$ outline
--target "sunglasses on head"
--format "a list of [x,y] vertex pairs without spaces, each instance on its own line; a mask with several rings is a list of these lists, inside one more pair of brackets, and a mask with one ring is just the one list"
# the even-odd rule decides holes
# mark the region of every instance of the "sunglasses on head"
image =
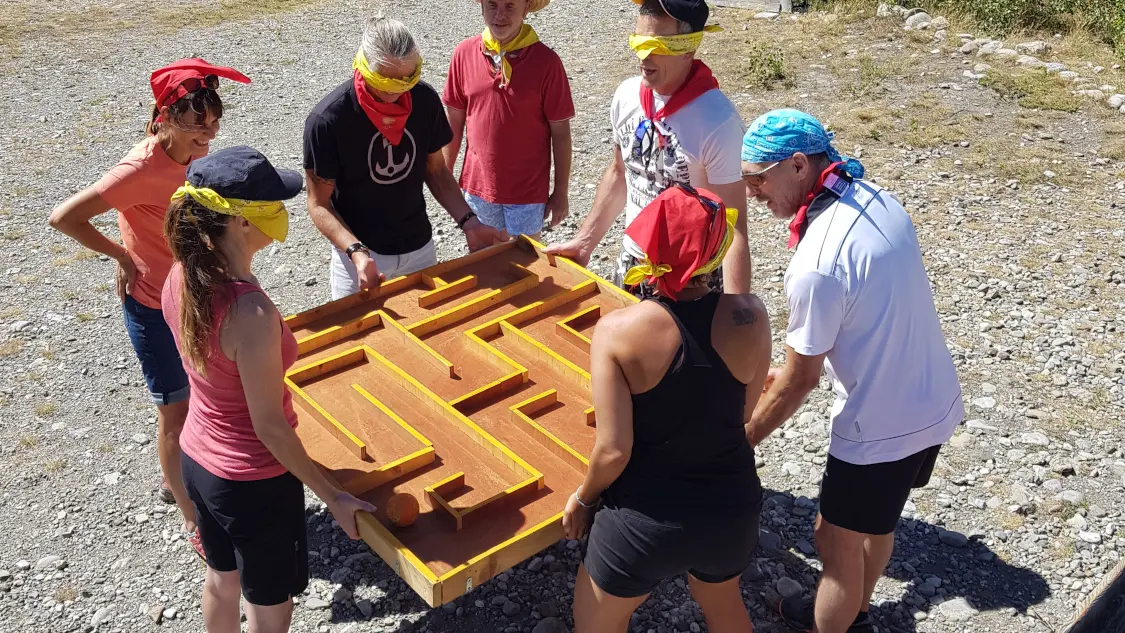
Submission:
[[725,225],[726,219],[726,213],[723,205],[711,199],[701,196],[693,186],[677,183],[677,186],[701,203],[701,205],[711,213],[710,219],[707,225],[707,236],[704,243],[707,246],[709,253],[712,246],[712,237],[718,217]]
[[163,105],[166,106],[170,105],[187,95],[193,94],[204,88],[216,91],[219,87],[219,79],[217,75],[212,74],[201,78],[191,78],[182,82],[177,90],[168,97]]

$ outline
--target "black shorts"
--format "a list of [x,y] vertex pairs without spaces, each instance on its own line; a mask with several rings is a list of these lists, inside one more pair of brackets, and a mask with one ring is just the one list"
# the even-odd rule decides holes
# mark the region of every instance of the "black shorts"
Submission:
[[820,512],[824,520],[838,527],[865,534],[882,535],[893,533],[912,489],[927,486],[941,446],[937,445],[897,461],[864,465],[851,464],[829,455],[821,485],[820,498]]
[[621,598],[640,597],[653,591],[662,580],[687,571],[698,580],[708,583],[722,583],[739,576],[752,561],[758,539],[761,502],[734,517],[724,514],[685,523],[659,521],[631,508],[602,507],[596,513],[589,536],[584,566],[597,586],[606,593]]
[[183,479],[197,514],[199,534],[209,567],[220,572],[238,571],[243,594],[249,603],[260,606],[281,604],[304,591],[308,584],[307,540],[303,484],[290,473],[257,481],[232,481],[215,476],[185,454],[181,453]]

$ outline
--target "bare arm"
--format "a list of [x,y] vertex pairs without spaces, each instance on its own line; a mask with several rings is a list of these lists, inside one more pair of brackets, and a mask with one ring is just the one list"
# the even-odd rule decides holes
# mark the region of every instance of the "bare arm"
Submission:
[[591,254],[625,207],[627,191],[625,177],[625,167],[619,147],[615,146],[613,158],[604,171],[597,190],[591,210],[575,238],[565,243],[548,247],[547,252],[567,256],[584,266],[588,264]]
[[453,132],[453,138],[442,150],[447,168],[451,174],[455,173],[456,162],[460,151],[464,134],[466,119],[466,112],[446,105],[445,109],[448,120]]
[[294,430],[287,421],[283,408],[284,372],[281,353],[281,324],[277,309],[260,292],[242,296],[221,332],[222,350],[237,363],[254,431],[265,446],[282,465],[327,503],[334,517],[351,538],[359,537],[353,513],[358,509],[373,511],[373,507],[336,488],[310,458]]
[[803,356],[786,345],[786,361],[782,367],[771,371],[766,383],[765,389],[745,426],[748,440],[753,447],[758,444],[790,418],[805,401],[808,395],[819,383],[825,355],[811,356]]
[[727,208],[735,208],[738,212],[738,219],[736,223],[734,239],[723,262],[724,292],[732,294],[746,294],[751,291],[752,281],[752,266],[748,243],[747,228],[747,201],[744,182],[740,181],[725,185],[711,185],[712,191],[722,199]]
[[335,180],[320,178],[312,169],[306,169],[307,195],[307,207],[310,218],[317,229],[335,246],[341,250],[345,250],[351,245],[359,241],[333,207],[331,198],[335,190]]
[[574,498],[579,495],[583,504],[592,505],[600,496],[621,474],[630,460],[633,441],[633,414],[630,388],[616,354],[619,343],[618,328],[611,320],[603,319],[595,330],[591,346],[591,358],[590,362],[594,405],[598,415],[595,444],[590,457],[588,470],[578,494],[570,496],[564,516],[563,527],[568,538],[579,538],[585,529],[588,516]]
[[572,138],[570,120],[550,121],[551,141],[554,166],[554,185],[544,212],[544,219],[550,218],[549,226],[553,228],[561,223],[569,214],[569,183],[572,167]]
[[111,207],[97,192],[93,187],[88,187],[68,199],[52,211],[49,218],[49,223],[51,227],[65,234],[89,249],[108,256],[119,261],[127,255],[125,247],[102,234],[91,223],[92,218],[108,211]]
[[[460,187],[447,166],[441,150],[430,154],[427,158],[425,181],[435,199],[446,210],[456,223],[460,223],[461,219],[468,215],[471,211],[462,194]],[[465,234],[468,247],[471,252],[509,240],[507,233],[482,224],[475,216],[462,226],[462,230]]]

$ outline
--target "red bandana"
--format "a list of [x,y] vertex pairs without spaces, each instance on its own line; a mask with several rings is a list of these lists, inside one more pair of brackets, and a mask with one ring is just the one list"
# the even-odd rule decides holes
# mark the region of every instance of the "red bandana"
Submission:
[[354,74],[354,85],[359,105],[369,119],[392,145],[396,146],[400,143],[405,130],[406,123],[412,109],[412,100],[410,91],[401,94],[396,103],[389,103],[380,101],[370,94],[367,89],[366,83],[358,70]]
[[806,221],[807,213],[809,207],[814,200],[825,188],[825,182],[827,177],[845,164],[842,162],[837,162],[832,164],[821,173],[815,186],[811,193],[809,193],[804,204],[800,207],[790,223],[790,237],[788,246],[789,250],[793,248],[800,242],[802,229]]
[[703,94],[720,86],[710,70],[701,60],[695,60],[686,80],[674,93],[659,111],[655,111],[655,102],[653,90],[642,83],[640,91],[640,100],[646,118],[651,121],[661,120],[673,114]]

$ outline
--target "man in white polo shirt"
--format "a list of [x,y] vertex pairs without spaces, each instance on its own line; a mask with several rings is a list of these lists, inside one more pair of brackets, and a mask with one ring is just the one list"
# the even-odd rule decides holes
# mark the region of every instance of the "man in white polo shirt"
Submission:
[[856,160],[843,158],[831,145],[832,136],[813,117],[795,110],[775,110],[759,117],[743,137],[742,168],[748,194],[766,205],[775,217],[790,220],[790,248],[796,248],[784,280],[790,312],[784,365],[775,370],[746,427],[749,440],[755,446],[792,416],[819,382],[823,367],[831,378],[836,396],[828,458],[822,482],[815,540],[824,567],[815,600],[784,599],[778,609],[786,623],[798,630],[822,633],[857,633],[873,631],[868,612],[871,595],[894,549],[894,531],[911,489],[927,484],[940,448],[964,417],[960,385],[941,328],[911,218],[891,193],[862,179],[864,169]]

